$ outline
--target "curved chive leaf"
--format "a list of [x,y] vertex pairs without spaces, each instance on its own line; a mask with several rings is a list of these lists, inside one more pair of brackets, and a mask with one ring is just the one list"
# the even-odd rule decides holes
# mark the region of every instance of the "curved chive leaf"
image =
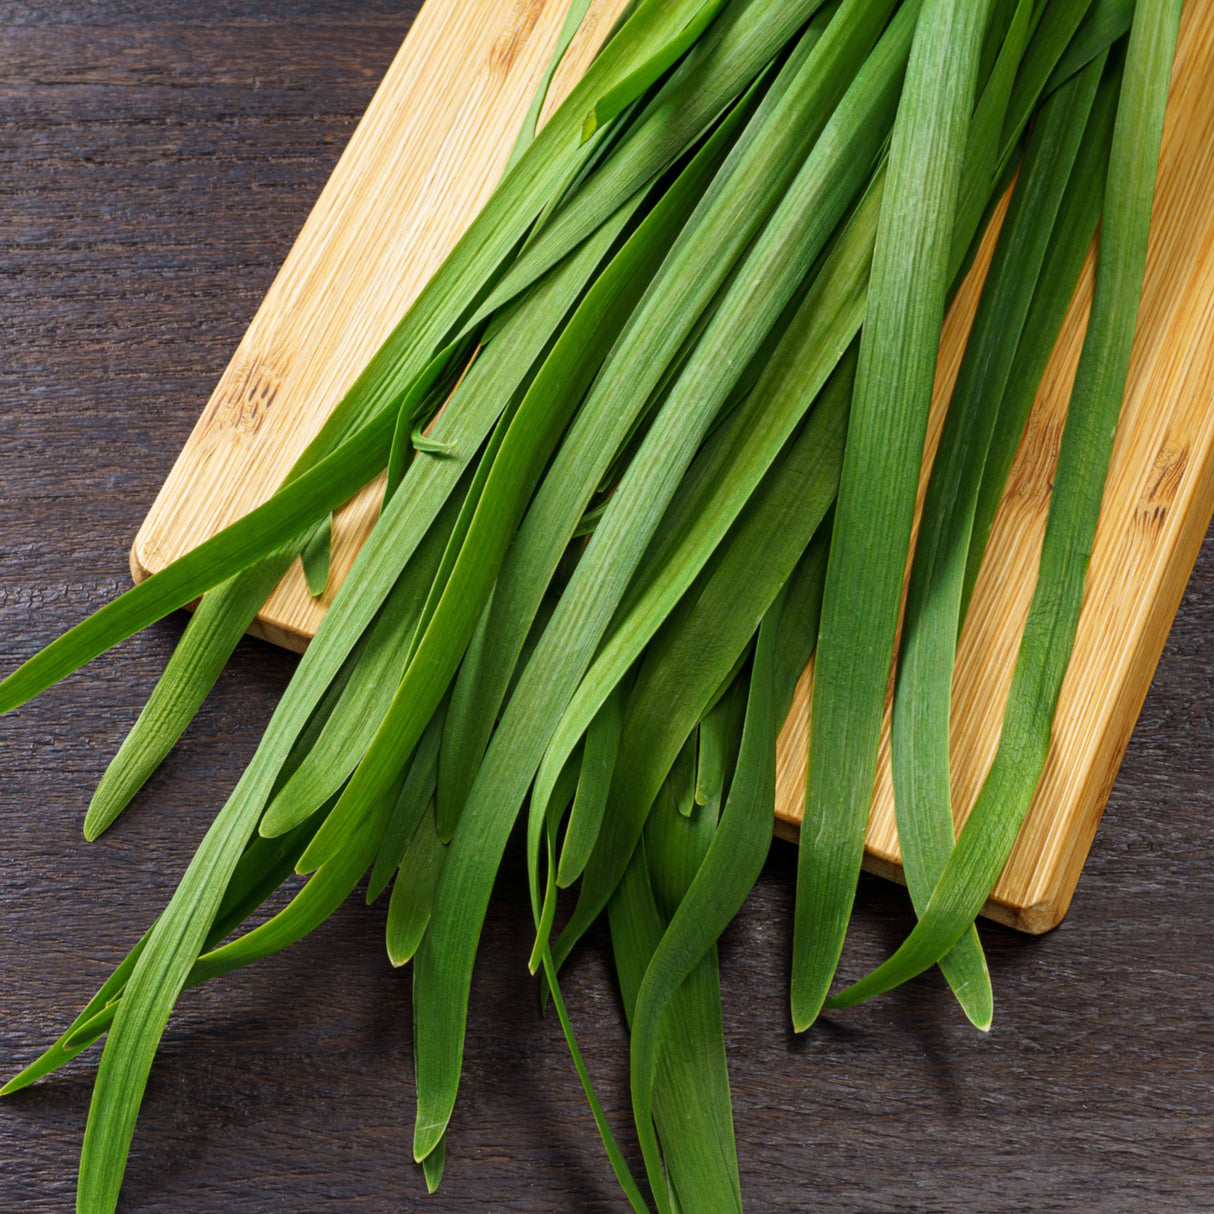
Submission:
[[276,836],[293,828],[342,787],[366,749],[389,704],[428,593],[464,497],[468,473],[450,495],[367,630],[358,661],[317,738],[288,780],[276,791],[258,827],[263,836]]
[[[1102,62],[1096,62],[1047,100],[1038,115],[975,315],[933,465],[921,517],[904,614],[892,719],[892,767],[898,834],[908,888],[917,910],[924,910],[954,844],[949,765],[949,712],[967,552],[986,456],[1053,228],[1100,79]],[[970,931],[944,959],[941,967],[968,1017],[981,1029],[989,1028],[992,1011],[990,979],[976,932]]]
[[818,1014],[837,964],[855,891],[876,768],[877,751],[949,273],[949,256],[988,0],[926,0],[917,25],[889,154],[888,180],[879,222],[824,597],[815,674],[808,782],[799,853],[792,982],[792,1020],[797,1031],[807,1028]]
[[404,861],[406,853],[429,806],[433,817],[433,799],[436,782],[438,750],[446,714],[445,702],[437,711],[424,732],[409,767],[385,830],[368,886],[366,898],[368,905],[378,897]]
[[583,143],[590,139],[599,127],[604,126],[644,93],[691,48],[722,8],[725,0],[704,0],[684,28],[653,53],[647,61],[601,96],[594,104],[583,122],[581,137]]
[[1059,86],[1108,49],[1130,29],[1137,0],[1094,0],[1083,21],[1075,33],[1046,84],[1044,91],[1048,93]]
[[597,838],[606,810],[612,777],[619,751],[629,684],[627,679],[620,682],[608,697],[588,728],[575,796],[562,846],[555,880],[559,887],[566,888],[581,874]]
[[446,1151],[446,1139],[445,1134],[435,1148],[421,1163],[428,1192],[432,1194],[438,1190],[445,1165]]
[[631,1019],[631,1091],[638,1134],[660,1210],[669,1208],[662,1200],[661,1165],[653,1124],[654,1096],[663,1026],[674,995],[713,946],[744,901],[761,869],[771,842],[770,814],[775,795],[775,745],[777,725],[773,709],[775,643],[784,595],[780,595],[764,618],[755,654],[738,763],[724,811],[707,850],[644,972]]
[[383,416],[361,429],[335,452],[245,516],[76,625],[0,682],[0,713],[11,710],[127,637],[203,594],[274,551],[322,515],[342,504],[381,468],[390,430]]
[[333,516],[331,511],[314,529],[301,550],[300,557],[308,590],[313,597],[318,597],[323,594],[328,583],[331,563],[332,521]]
[[214,685],[228,658],[295,556],[292,545],[254,565],[204,595],[144,708],[102,777],[92,796],[83,826],[86,839],[95,839],[111,825],[177,742]]
[[1148,233],[1164,115],[1182,0],[1163,0],[1136,8],[1111,146],[1095,293],[1062,438],[1035,589],[1018,656],[996,756],[975,805],[921,920],[893,957],[830,1001],[832,1006],[846,1007],[891,988],[935,963],[973,921],[1006,862],[1046,761],[1053,716],[1071,653],[1082,603],[1086,573],[1127,376],[1145,266]]
[[1098,226],[1105,188],[1110,144],[1120,82],[1119,69],[1111,62],[1093,104],[1091,116],[1058,212],[1050,242],[1016,354],[1016,361],[999,407],[999,419],[987,450],[971,533],[960,615],[964,619],[998,508],[1029,413]]
[[412,958],[420,944],[428,924],[448,847],[438,835],[431,800],[415,827],[413,836],[400,859],[390,900],[386,928],[386,947],[391,964],[399,967]]

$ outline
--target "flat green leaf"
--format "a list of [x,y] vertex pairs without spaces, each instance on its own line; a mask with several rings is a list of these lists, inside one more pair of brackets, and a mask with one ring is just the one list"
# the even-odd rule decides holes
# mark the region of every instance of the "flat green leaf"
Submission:
[[389,906],[386,930],[386,945],[389,958],[394,966],[401,966],[411,959],[420,944],[430,917],[438,882],[448,849],[437,834],[432,801],[424,809],[398,865]]
[[[532,812],[529,818],[527,844],[527,868],[533,915],[536,926],[536,938],[528,964],[530,971],[535,973],[548,955],[547,944],[556,912],[556,841],[561,820],[575,795],[582,765],[582,748],[578,748],[569,758],[543,805],[543,813]],[[545,854],[546,867],[544,879],[541,885],[541,845]]]
[[889,154],[889,176],[879,222],[824,597],[814,683],[808,783],[799,854],[792,979],[792,1020],[800,1032],[818,1015],[838,961],[855,891],[876,766],[877,751],[949,273],[949,255],[982,39],[989,3],[970,0],[926,0],[916,29]]
[[300,552],[300,557],[308,590],[313,597],[318,597],[324,593],[329,579],[331,562],[332,512],[329,512],[315,528]]
[[776,719],[781,725],[788,716],[795,695],[795,691],[817,643],[823,590],[833,522],[833,511],[823,521],[788,582],[785,601],[780,617],[773,676],[773,700]]
[[1106,51],[1130,29],[1137,0],[1094,0],[1085,17],[1047,81],[1044,91],[1049,93]]
[[666,776],[666,786],[679,813],[689,818],[697,807],[695,779],[697,764],[698,730],[694,728],[686,736],[686,738]]
[[546,102],[551,82],[583,20],[589,7],[589,0],[571,0],[569,5],[551,57],[537,86],[521,126],[505,170],[507,174],[534,140],[539,127],[539,119]]
[[370,742],[380,720],[386,712],[440,560],[466,492],[466,482],[451,494],[367,631],[359,659],[319,735],[290,778],[277,791],[258,826],[263,836],[281,835],[305,819],[345,784]]
[[[1057,216],[1100,78],[1102,64],[1099,60],[1048,99],[1038,116],[976,312],[934,461],[921,518],[904,613],[892,722],[892,766],[898,833],[909,892],[918,911],[924,910],[955,841],[950,789],[949,726],[954,660],[959,629],[965,565],[983,469],[1000,410],[991,404],[1003,398]],[[968,1017],[981,1029],[988,1029],[993,1008],[990,981],[976,932],[970,931],[944,960],[941,967]]]
[[447,456],[454,453],[453,443],[419,437],[419,427],[429,422],[454,389],[456,379],[462,374],[473,354],[476,344],[474,336],[449,343],[430,360],[406,391],[398,407],[386,470],[385,498],[390,497],[397,489],[415,450]]
[[368,885],[366,898],[368,905],[378,897],[402,862],[411,840],[416,833],[417,825],[424,817],[428,807],[432,807],[436,785],[439,747],[446,714],[447,701],[443,701],[424,732],[411,762],[390,816]]
[[720,801],[727,783],[732,763],[736,756],[731,754],[731,742],[737,731],[732,730],[734,699],[726,693],[709,708],[697,727],[694,801],[698,806]]
[[648,1208],[628,1168],[594,1088],[575,1037],[550,956],[546,952],[543,961],[545,976],[566,1042],[617,1181],[636,1214],[648,1214]]
[[[634,1114],[650,1180],[662,1209],[661,1164],[653,1123],[655,1089],[658,1076],[658,1057],[667,1015],[680,988],[713,947],[753,886],[769,849],[771,837],[771,810],[775,796],[774,655],[782,602],[777,599],[761,627],[751,677],[738,765],[719,825],[646,968],[631,1018],[631,1086]],[[685,1028],[676,1021],[669,1025],[669,1036],[683,1036]],[[728,1204],[722,1185],[715,1185],[719,1202]],[[702,1209],[698,1202],[688,1208]]]
[[600,126],[604,126],[644,93],[694,45],[722,8],[725,0],[705,0],[683,29],[653,53],[647,61],[597,99],[583,123],[582,142],[589,140]]
[[58,1040],[33,1062],[5,1083],[0,1090],[0,1097],[20,1090],[41,1079],[78,1055],[96,1040],[96,1036],[89,1036],[80,1043],[72,1044],[82,1027],[92,1021],[124,987],[147,940],[146,932],[135,947],[120,964]]
[[422,1162],[423,1173],[428,1192],[432,1194],[437,1191],[440,1183],[445,1165],[446,1149],[446,1139],[444,1135],[435,1148]]
[[[1010,99],[1033,25],[1033,17],[1042,15],[1043,9],[1032,0],[1018,0],[989,76],[981,88],[970,123],[965,164],[961,180],[961,193],[957,205],[958,217],[981,211],[1004,167],[999,156],[1001,149],[998,136],[1006,119]],[[967,223],[959,222],[954,228],[954,245],[968,242]],[[954,260],[958,251],[954,246]]]
[[320,517],[343,503],[382,467],[390,431],[384,418],[365,426],[335,452],[245,516],[93,614],[35,655],[0,683],[0,712],[9,711],[135,632],[203,594],[274,551]]
[[1000,164],[1006,160],[1037,105],[1053,73],[1092,6],[1094,0],[1051,0],[1043,9],[1019,68],[1007,107],[999,157]]
[[95,789],[84,822],[85,839],[94,840],[110,826],[171,750],[211,690],[231,654],[293,558],[295,545],[289,545],[204,595],[146,705]]
[[581,874],[599,832],[607,805],[612,776],[618,756],[629,684],[625,678],[607,699],[588,728],[576,792],[560,855],[556,884],[563,888],[568,887]]
[[1005,711],[999,748],[978,799],[918,926],[892,957],[832,1000],[832,1006],[848,1006],[889,989],[935,963],[971,924],[1007,860],[1045,763],[1055,708],[1072,649],[1103,490],[1127,376],[1143,278],[1162,127],[1181,8],[1180,0],[1136,8],[1113,135],[1101,233],[1100,256],[1091,316],[1072,391],[1051,498],[1038,575]]
[[[204,951],[212,949],[254,913],[283,883],[293,872],[294,864],[331,806],[331,802],[289,834],[272,839],[254,836],[246,847],[232,874],[205,942]],[[90,1045],[110,1028],[121,1001],[122,989],[115,989],[107,1003],[87,1020],[79,1018],[63,1039],[72,1056]],[[211,970],[199,962],[191,970],[183,989],[196,985],[226,970]],[[134,959],[130,955],[117,972],[130,973],[125,967]],[[251,955],[246,962],[258,959],[258,955]]]
[[1072,298],[1098,225],[1105,191],[1110,145],[1121,76],[1115,69],[1105,74],[1092,109],[1090,120],[1065,191],[1016,354],[1015,364],[999,407],[999,418],[987,449],[971,533],[962,597],[961,618],[965,616],[1012,464],[1040,382]]

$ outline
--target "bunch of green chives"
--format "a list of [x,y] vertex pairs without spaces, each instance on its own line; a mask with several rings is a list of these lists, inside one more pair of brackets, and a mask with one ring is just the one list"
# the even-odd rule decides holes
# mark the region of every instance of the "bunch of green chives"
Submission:
[[[113,1211],[143,1090],[161,1034],[181,990],[285,948],[320,924],[368,876],[368,902],[389,889],[386,948],[394,966],[413,961],[418,1106],[413,1150],[431,1189],[440,1181],[459,1073],[472,964],[491,888],[510,832],[524,829],[537,934],[530,962],[555,1006],[615,1172],[632,1207],[648,1209],[592,1091],[559,990],[560,964],[605,910],[631,1035],[631,1094],[650,1198],[660,1211],[740,1210],[715,943],[756,880],[771,840],[776,736],[800,672],[816,648],[816,676],[792,963],[792,1022],[806,1029],[827,1001],[855,893],[890,665],[894,662],[893,769],[899,834],[918,925],[889,961],[829,1002],[845,1007],[939,964],[966,1014],[982,1028],[991,1022],[991,985],[973,922],[1005,862],[1040,775],[1071,646],[1129,361],[1180,0],[637,0],[551,122],[535,133],[549,70],[498,190],[269,502],[80,624],[0,683],[0,712],[15,707],[125,637],[201,595],[201,603],[147,706],[97,788],[84,823],[89,839],[108,827],[175,743],[271,588],[298,556],[314,594],[327,584],[331,512],[386,467],[384,508],[239,781],[164,911],[58,1041],[2,1090],[23,1088],[105,1037],[82,1153],[77,1209]],[[1100,243],[1095,299],[1065,428],[1036,586],[993,768],[958,839],[949,802],[948,715],[957,635],[1028,410],[1097,226]],[[934,462],[913,560],[900,651],[893,652],[944,308],[1005,186],[1015,181]],[[251,927],[258,908],[294,871],[310,877],[284,910]],[[587,6],[572,4],[558,58]]]

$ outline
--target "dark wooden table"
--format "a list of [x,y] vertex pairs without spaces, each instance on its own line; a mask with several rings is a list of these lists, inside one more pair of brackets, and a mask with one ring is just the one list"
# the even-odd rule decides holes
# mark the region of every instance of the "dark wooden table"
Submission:
[[[412,5],[374,0],[95,0],[4,0],[0,17],[0,666],[5,670],[126,587],[130,539],[412,18]],[[1195,1212],[1214,1209],[1213,1030],[1214,895],[1207,879],[1214,805],[1214,543],[1207,543],[1174,627],[1069,917],[1051,936],[1033,940],[991,925],[983,930],[997,991],[996,1027],[985,1037],[965,1025],[936,976],[793,1037],[785,1008],[794,853],[781,843],[722,949],[724,997],[744,1191],[750,1211]],[[500,881],[476,972],[464,1076],[443,1188],[431,1199],[410,1159],[412,1100],[410,974],[391,970],[382,950],[383,907],[352,903],[294,950],[183,996],[151,1078],[128,1169],[123,1210],[189,1212],[468,1210],[623,1210],[555,1021],[539,1019],[524,963],[531,919],[515,852]],[[257,641],[244,641],[198,720],[122,822],[92,846],[78,830],[88,796],[183,628],[171,618],[0,722],[0,1010],[0,1068],[10,1074],[52,1040],[161,907],[245,761],[296,659]],[[68,1211],[97,1051],[0,1106],[0,1211]],[[624,1035],[604,935],[595,935],[569,966],[568,998],[603,1099],[629,1145]],[[904,891],[866,877],[843,969],[855,976],[891,948],[910,926]]]

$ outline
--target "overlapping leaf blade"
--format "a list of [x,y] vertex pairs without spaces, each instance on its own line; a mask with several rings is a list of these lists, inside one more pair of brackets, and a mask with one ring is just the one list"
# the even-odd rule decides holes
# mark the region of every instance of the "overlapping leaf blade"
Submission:
[[889,178],[879,224],[824,599],[815,674],[808,785],[799,859],[792,984],[793,1027],[804,1030],[817,1016],[837,964],[857,879],[876,766],[877,749],[944,306],[957,199],[988,4],[962,0],[927,0],[918,24],[891,146]]
[[1005,711],[999,749],[978,798],[918,925],[895,954],[869,975],[834,998],[833,1006],[849,1006],[910,978],[935,962],[973,921],[1005,863],[1044,766],[1049,747],[1052,721],[1078,625],[1088,564],[1128,370],[1146,258],[1147,240],[1165,106],[1181,9],[1180,0],[1136,8],[1113,136],[1102,224],[1101,254],[1092,311],[1071,397],[1050,504],[1037,581]]
[[[951,852],[954,837],[950,795],[949,722],[954,657],[959,629],[965,563],[986,455],[1058,211],[1088,118],[1103,64],[1098,61],[1052,96],[1038,116],[972,327],[933,465],[921,518],[904,615],[892,723],[892,767],[899,838],[908,888],[917,907],[923,910]],[[984,1029],[992,1014],[990,981],[976,934],[969,931],[941,965],[969,1018]]]

